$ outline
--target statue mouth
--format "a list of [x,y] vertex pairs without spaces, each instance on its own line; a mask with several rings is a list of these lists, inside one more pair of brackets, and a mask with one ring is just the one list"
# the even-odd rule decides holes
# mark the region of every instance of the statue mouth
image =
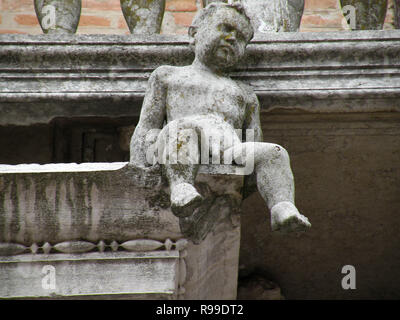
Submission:
[[226,55],[233,56],[231,55],[235,56],[236,55],[236,51],[235,50],[232,46],[227,44],[220,45],[218,49],[222,51]]
[[234,48],[230,45],[227,44],[223,44],[219,47],[223,49],[227,49],[233,53],[235,53],[235,52]]

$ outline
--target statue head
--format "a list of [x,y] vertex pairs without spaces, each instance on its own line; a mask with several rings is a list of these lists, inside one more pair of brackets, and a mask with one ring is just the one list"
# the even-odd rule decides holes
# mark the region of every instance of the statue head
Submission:
[[189,35],[191,38],[191,44],[194,48],[196,58],[205,65],[214,69],[224,71],[228,70],[237,64],[237,63],[243,56],[247,45],[252,38],[254,33],[250,20],[241,4],[237,2],[232,4],[219,2],[215,2],[210,4],[200,11],[194,19],[189,29]]

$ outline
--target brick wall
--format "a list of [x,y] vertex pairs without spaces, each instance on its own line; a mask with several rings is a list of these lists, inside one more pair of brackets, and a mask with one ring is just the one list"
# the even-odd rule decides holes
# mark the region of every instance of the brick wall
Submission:
[[[82,0],[82,11],[79,25],[77,33],[82,34],[130,34],[121,11],[119,0]],[[301,32],[320,31],[329,31],[348,30],[348,26],[340,10],[339,0],[305,0],[305,9],[300,30]],[[35,14],[33,0],[0,0],[0,33],[16,33],[41,34],[42,32]],[[167,34],[183,34],[187,32],[187,29],[197,11],[201,6],[201,0],[167,0],[165,13],[162,28],[162,33]],[[390,4],[384,28],[389,29],[393,28],[392,22],[393,16],[393,0],[389,0]]]

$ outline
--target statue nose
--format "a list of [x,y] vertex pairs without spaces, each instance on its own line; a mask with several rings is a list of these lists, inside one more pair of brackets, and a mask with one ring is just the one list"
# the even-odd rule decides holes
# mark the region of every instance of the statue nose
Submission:
[[236,41],[236,32],[234,31],[232,32],[230,32],[228,36],[225,38],[228,42],[233,43]]

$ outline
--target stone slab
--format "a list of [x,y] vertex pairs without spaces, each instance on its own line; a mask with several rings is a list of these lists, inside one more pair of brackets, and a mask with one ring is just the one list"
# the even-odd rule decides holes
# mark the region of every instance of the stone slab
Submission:
[[[133,298],[138,297],[150,299],[156,298],[171,299],[177,297],[177,279],[179,268],[179,251],[162,251],[157,252],[134,253],[130,252],[117,252],[74,254],[29,255],[20,255],[8,257],[0,257],[0,298],[7,298],[111,298],[115,295],[121,298]],[[49,265],[55,272],[55,287],[51,287],[49,278],[50,274],[48,270]]]
[[[59,243],[64,241],[84,239],[91,242],[106,241],[126,241],[146,237],[156,240],[177,239],[183,237],[179,227],[178,219],[170,211],[168,189],[160,174],[147,174],[124,163],[65,164],[0,166],[0,242],[13,242],[28,246],[34,243]],[[232,177],[215,175],[209,177],[218,183],[211,183],[217,194],[231,195],[240,200],[240,187],[243,180],[241,176]],[[221,183],[221,179],[229,179],[230,183]],[[200,173],[199,181],[205,178]],[[210,171],[209,167],[203,170]]]
[[[160,270],[170,270],[175,264],[165,263],[174,249],[179,251],[179,269],[174,276],[179,290],[172,292],[151,292],[151,298],[174,299],[235,299],[237,290],[238,264],[240,240],[240,205],[243,176],[230,174],[235,171],[224,166],[202,166],[196,182],[205,188],[211,206],[207,232],[203,240],[195,243],[185,240],[178,219],[170,211],[168,189],[159,172],[149,172],[137,169],[125,163],[86,163],[82,164],[64,164],[0,166],[0,256],[0,278],[3,274],[4,284],[0,297],[26,297],[32,294],[36,297],[49,298],[36,290],[32,293],[25,290],[17,278],[18,270],[35,266],[35,275],[28,281],[38,281],[37,272],[41,267],[34,262],[50,264],[72,250],[80,268],[85,271],[92,265],[85,256],[102,257],[112,250],[116,251],[114,258],[119,259],[120,250],[127,250],[137,259],[156,255],[156,260],[164,255],[168,257],[160,262]],[[89,298],[98,296],[84,286],[80,295],[80,282],[75,282],[69,287],[65,287],[58,295],[50,298]],[[114,291],[111,286],[101,297],[106,299],[112,295],[118,298],[136,299],[149,298],[148,294],[135,291],[133,295]],[[60,259],[60,270],[68,270],[70,263]],[[151,276],[159,271],[152,269],[141,269],[146,275]],[[108,270],[111,262],[106,260],[104,270]],[[120,280],[125,278],[124,270],[120,270]],[[167,251],[152,253],[161,248]],[[94,278],[88,282],[97,283]],[[101,251],[97,253],[89,252],[95,250]],[[100,261],[99,269],[104,263]]]

